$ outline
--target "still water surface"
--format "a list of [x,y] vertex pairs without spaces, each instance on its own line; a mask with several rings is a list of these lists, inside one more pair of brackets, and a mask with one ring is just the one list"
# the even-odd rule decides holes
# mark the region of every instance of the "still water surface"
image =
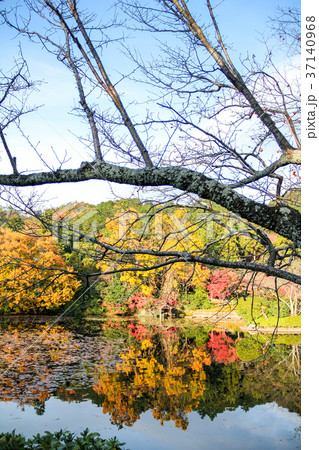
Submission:
[[85,322],[78,325],[68,321],[50,328],[44,323],[2,323],[1,331],[0,431],[15,431],[30,437],[37,433],[67,429],[77,434],[88,428],[106,438],[115,436],[131,450],[144,449],[160,450],[165,449],[300,449],[300,340],[298,336],[278,336],[274,342],[270,336],[255,336],[215,329],[208,325],[172,324],[149,324],[115,319],[102,322]]

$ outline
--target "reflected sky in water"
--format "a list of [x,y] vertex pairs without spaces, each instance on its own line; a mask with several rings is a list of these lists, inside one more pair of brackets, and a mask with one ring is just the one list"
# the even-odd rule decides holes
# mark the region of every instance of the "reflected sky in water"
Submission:
[[116,435],[121,442],[126,442],[126,448],[133,450],[149,449],[156,450],[184,450],[188,449],[241,450],[257,449],[261,450],[278,449],[300,449],[300,439],[295,430],[300,426],[300,415],[292,413],[274,403],[255,406],[246,412],[240,408],[230,411],[226,411],[220,414],[212,421],[206,416],[203,420],[195,411],[189,414],[189,425],[186,431],[176,428],[173,421],[169,421],[162,426],[159,421],[154,420],[151,410],[142,414],[140,419],[131,427],[123,427],[120,431],[112,424],[108,415],[103,414],[102,409],[88,401],[79,403],[68,403],[51,397],[46,403],[45,413],[41,416],[36,415],[34,408],[26,405],[23,412],[14,402],[4,402],[0,404],[0,431],[6,431],[14,429],[28,437],[46,430],[57,431],[62,428],[78,434],[86,427],[100,433],[102,437],[109,438]]

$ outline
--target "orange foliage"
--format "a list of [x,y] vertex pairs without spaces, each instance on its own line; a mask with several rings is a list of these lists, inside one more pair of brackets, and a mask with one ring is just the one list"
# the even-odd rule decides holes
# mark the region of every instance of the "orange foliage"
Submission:
[[45,326],[40,326],[31,332],[22,328],[22,330],[9,326],[8,330],[0,331],[1,342],[0,345],[0,366],[2,377],[0,384],[0,397],[1,401],[9,401],[16,400],[22,405],[27,403],[31,403],[35,400],[44,401],[50,397],[54,388],[54,376],[52,368],[53,363],[59,363],[64,365],[75,361],[73,356],[75,345],[72,334],[59,326],[52,328]]
[[57,244],[54,238],[41,236],[37,237],[13,231],[6,228],[0,228],[0,279],[1,301],[0,310],[15,313],[24,313],[41,311],[56,308],[70,300],[81,284],[74,275],[65,272],[72,272],[71,268],[67,267],[61,255]]
[[205,350],[198,348],[187,348],[181,353],[175,339],[165,341],[167,355],[158,355],[158,346],[148,338],[141,341],[136,348],[131,348],[121,355],[122,363],[117,365],[117,372],[104,371],[102,367],[98,375],[98,380],[94,388],[97,393],[106,397],[103,403],[103,412],[110,414],[114,424],[130,426],[139,418],[140,407],[139,398],[148,399],[149,407],[153,408],[153,415],[156,420],[165,421],[174,420],[175,426],[186,430],[188,423],[186,414],[196,408],[205,389],[205,376],[204,365],[211,364],[211,357]]
[[64,400],[71,401],[81,398],[83,394],[79,386],[87,387],[93,384],[93,367],[99,363],[109,364],[114,367],[113,359],[109,356],[114,354],[113,344],[107,343],[97,337],[82,336],[66,329],[62,326],[49,324],[38,324],[20,323],[7,326],[3,324],[0,328],[0,401],[13,401],[22,406],[26,404],[34,405],[38,402],[44,402],[53,395],[57,395]]

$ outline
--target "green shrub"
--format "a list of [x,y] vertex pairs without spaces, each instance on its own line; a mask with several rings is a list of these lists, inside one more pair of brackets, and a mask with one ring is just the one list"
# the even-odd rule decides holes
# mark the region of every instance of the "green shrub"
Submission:
[[18,450],[28,448],[33,448],[31,447],[26,447],[27,443],[27,442],[23,435],[21,434],[16,434],[14,429],[11,433],[0,433],[0,448],[3,449],[14,450]]
[[118,313],[122,314],[128,312],[128,298],[130,297],[132,289],[129,289],[125,283],[121,282],[120,278],[120,274],[114,274],[109,282],[101,281],[95,284],[90,290],[90,298],[85,303],[86,315],[103,315],[111,313]]
[[183,294],[181,298],[183,306],[188,310],[201,309],[209,309],[213,307],[211,300],[209,299],[208,292],[206,288],[200,286],[196,286],[195,289],[194,293],[191,293]]
[[99,294],[102,301],[101,304],[104,312],[119,313],[126,313],[128,309],[128,299],[132,294],[132,289],[128,287],[126,283],[123,283],[120,279],[120,274],[114,274],[110,283],[106,284],[105,282],[101,283],[97,286],[97,290]]
[[208,335],[212,328],[211,325],[199,325],[195,326],[191,325],[189,326],[185,326],[180,332],[181,339],[186,339],[190,341],[194,340],[196,344],[198,347],[202,346],[206,344],[208,340]]
[[122,446],[126,444],[118,442],[116,437],[108,439],[102,439],[98,433],[90,433],[88,429],[86,429],[77,437],[75,434],[65,430],[61,430],[53,433],[47,431],[42,435],[38,434],[31,439],[27,439],[21,434],[16,434],[14,429],[12,432],[4,433],[0,433],[0,449],[5,450],[35,449],[42,450],[52,450],[56,449],[63,450],[65,449],[70,450],[122,450]]

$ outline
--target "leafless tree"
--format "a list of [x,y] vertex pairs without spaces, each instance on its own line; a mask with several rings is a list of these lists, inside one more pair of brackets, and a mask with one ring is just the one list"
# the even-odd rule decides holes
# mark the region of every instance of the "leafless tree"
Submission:
[[[184,0],[117,1],[121,13],[109,20],[111,12],[106,13],[107,24],[88,11],[85,1],[82,10],[80,0],[24,0],[16,6],[3,6],[1,12],[3,23],[51,53],[73,74],[78,93],[78,105],[75,112],[86,119],[90,135],[88,139],[94,154],[93,160],[72,169],[62,168],[25,173],[19,172],[11,153],[7,151],[13,173],[0,174],[0,185],[17,187],[76,182],[95,179],[145,188],[171,188],[162,190],[167,199],[187,197],[187,203],[204,204],[212,219],[227,226],[228,220],[212,213],[211,205],[216,203],[243,221],[245,230],[265,248],[265,254],[260,261],[238,260],[220,260],[209,253],[209,245],[197,252],[162,251],[160,245],[157,249],[141,248],[133,250],[122,249],[120,244],[111,248],[92,237],[92,242],[100,246],[103,256],[107,251],[119,255],[133,253],[157,255],[163,258],[161,265],[170,265],[181,261],[257,271],[300,283],[300,276],[289,269],[292,261],[300,256],[300,213],[287,194],[299,189],[299,166],[301,161],[299,72],[297,68],[288,72],[288,62],[280,63],[266,41],[264,62],[260,62],[253,53],[236,62],[223,38],[222,27],[217,23],[213,4],[207,0],[201,6],[206,8],[205,20],[190,8],[191,2]],[[130,75],[115,76],[112,64],[105,53],[108,47],[116,44],[122,46],[135,65],[130,78],[153,92],[149,99],[142,95],[140,105],[130,103],[120,91]],[[161,47],[158,57],[150,60],[140,56],[144,52],[130,49],[120,30],[158,37]],[[299,12],[289,12],[290,22],[289,29],[290,49],[299,45]],[[277,249],[269,237],[272,231],[288,241]],[[3,132],[8,123],[1,124],[2,143],[8,148]],[[228,238],[234,235],[234,229],[228,228]],[[136,267],[131,270],[149,270],[149,267]],[[125,67],[126,57],[119,55]]]

